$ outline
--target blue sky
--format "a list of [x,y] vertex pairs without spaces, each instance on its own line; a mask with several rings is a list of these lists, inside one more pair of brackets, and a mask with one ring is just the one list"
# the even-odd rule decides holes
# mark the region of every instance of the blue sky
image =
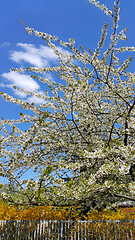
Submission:
[[[83,45],[86,50],[90,48],[94,50],[98,41],[99,41],[101,33],[101,29],[105,21],[110,22],[110,18],[105,15],[98,9],[86,0],[30,0],[0,0],[0,31],[1,35],[0,40],[0,86],[0,91],[6,92],[15,97],[21,98],[27,101],[33,101],[40,103],[37,99],[32,99],[28,96],[16,91],[11,87],[14,85],[24,88],[31,91],[35,90],[41,92],[45,90],[39,82],[35,82],[30,76],[22,75],[10,71],[11,68],[31,66],[35,66],[39,67],[48,66],[53,63],[55,65],[57,62],[56,56],[46,47],[45,42],[41,39],[27,34],[25,30],[24,25],[19,22],[20,18],[25,24],[37,30],[49,33],[53,35],[60,36],[58,38],[66,41],[71,37],[75,38],[77,46]],[[126,27],[129,29],[127,35],[128,39],[127,45],[131,46],[135,45],[135,0],[126,1],[128,0],[121,0],[120,22],[119,31]],[[19,112],[21,111],[21,107],[7,102],[0,97],[0,117],[9,118],[15,118],[19,117]],[[113,4],[113,0],[110,1],[106,0],[101,0],[102,3],[106,4],[108,8],[112,9]],[[48,74],[49,79],[53,77]]]

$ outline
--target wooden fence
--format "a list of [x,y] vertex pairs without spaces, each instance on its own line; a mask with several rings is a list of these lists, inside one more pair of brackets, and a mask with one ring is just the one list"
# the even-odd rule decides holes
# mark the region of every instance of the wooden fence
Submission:
[[43,220],[37,221],[18,220],[16,221],[0,221],[0,240],[57,240],[118,240],[116,239],[123,240],[135,240],[135,220],[117,220],[111,221],[113,220],[101,221],[63,221],[65,220],[58,221],[54,221],[50,220],[50,221]]

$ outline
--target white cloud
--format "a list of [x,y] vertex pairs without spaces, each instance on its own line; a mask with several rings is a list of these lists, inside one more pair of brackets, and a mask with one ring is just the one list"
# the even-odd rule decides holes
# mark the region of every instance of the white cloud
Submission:
[[52,61],[56,61],[58,59],[56,55],[53,50],[46,46],[41,45],[39,48],[36,48],[33,44],[19,43],[16,45],[21,48],[24,51],[15,51],[11,53],[10,59],[18,63],[22,62],[22,61],[30,63],[31,65],[36,67],[40,67],[40,68],[49,66],[49,62]]
[[[39,49],[34,46],[36,45],[24,43],[18,43],[17,46],[21,48],[21,51],[13,51],[10,57],[11,60],[17,62],[17,63],[26,62],[32,65],[33,66],[41,68],[50,66],[50,62],[53,62],[58,60],[58,58],[57,56],[52,49],[47,46],[40,45]],[[60,47],[57,47],[57,48],[61,53],[65,54],[69,54],[69,52],[64,49]]]
[[6,73],[3,73],[2,76],[4,78],[10,82],[10,84],[1,83],[0,86],[2,87],[6,87],[12,89],[14,92],[14,94],[21,98],[27,98],[26,101],[28,102],[32,102],[36,104],[40,104],[44,102],[44,100],[36,97],[35,96],[27,97],[29,96],[25,93],[13,88],[13,86],[15,86],[31,92],[36,91],[43,94],[44,93],[40,90],[40,86],[34,79],[33,81],[32,77],[24,74],[22,74],[15,72],[10,72]]
[[11,71],[7,73],[3,73],[2,76],[3,77],[8,80],[8,81],[12,83],[12,86],[16,86],[17,87],[25,89],[23,90],[32,91],[38,91],[36,90],[40,89],[40,87],[38,83],[31,78],[33,77],[23,74],[21,74],[17,72],[15,72]]
[[[22,50],[17,50],[12,52],[10,56],[10,59],[15,62],[20,63],[24,63],[26,62],[32,65],[32,66],[41,68],[51,66],[49,65],[53,62],[57,62],[58,58],[54,51],[47,46],[40,45],[40,47],[36,49],[35,45],[31,44],[23,43],[18,43],[17,46]],[[37,104],[40,104],[44,102],[44,100],[36,97],[34,96],[29,96],[25,93],[13,88],[13,86],[15,86],[31,92],[35,91],[39,93],[43,93],[41,90],[40,86],[31,76],[12,71],[11,71],[7,73],[3,73],[2,76],[4,78],[9,82],[7,83],[4,82],[0,84],[1,87],[6,87],[12,89],[15,95],[16,95],[21,98],[29,102],[33,102]],[[69,54],[69,52],[64,49],[60,47],[57,47],[58,51],[59,51],[64,54]],[[47,72],[44,76],[50,80],[53,80],[53,77],[48,73]],[[8,43],[3,43],[3,46],[10,44]]]

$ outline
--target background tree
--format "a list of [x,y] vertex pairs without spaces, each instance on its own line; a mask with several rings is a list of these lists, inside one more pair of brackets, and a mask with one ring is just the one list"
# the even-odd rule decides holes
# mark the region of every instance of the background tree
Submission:
[[[48,46],[52,49],[59,59],[59,64],[54,67],[43,68],[27,67],[27,69],[12,69],[12,71],[29,74],[35,79],[44,83],[47,90],[45,94],[34,92],[28,92],[19,88],[16,89],[32,96],[36,96],[43,99],[44,103],[37,107],[35,104],[28,103],[1,92],[1,96],[7,100],[16,104],[21,104],[22,108],[28,110],[26,114],[20,113],[20,119],[16,120],[1,120],[1,139],[0,143],[1,147],[1,175],[6,177],[11,183],[5,185],[2,189],[2,197],[12,203],[22,205],[28,205],[81,206],[85,213],[91,209],[96,208],[100,209],[107,206],[111,203],[117,203],[125,199],[135,201],[135,189],[134,174],[135,154],[135,109],[134,82],[135,74],[127,70],[134,56],[127,56],[128,54],[123,55],[127,57],[122,63],[118,56],[120,53],[131,52],[135,51],[135,47],[120,47],[118,43],[122,40],[127,40],[126,35],[127,28],[118,33],[119,9],[120,0],[114,2],[114,6],[113,11],[108,10],[106,6],[94,0],[88,1],[100,9],[113,20],[113,25],[109,45],[106,49],[104,44],[106,39],[108,24],[104,24],[100,40],[95,51],[90,50],[84,50],[82,46],[76,49],[74,39],[70,38],[68,43],[60,40],[55,36],[40,32],[26,26],[26,30],[28,34],[34,34],[38,37],[42,37]],[[22,180],[24,173],[32,168],[35,173],[36,178]],[[50,81],[43,76],[45,72],[55,73],[56,82]],[[65,53],[59,51],[58,44],[69,51]],[[22,127],[23,124],[27,126],[24,131]]]

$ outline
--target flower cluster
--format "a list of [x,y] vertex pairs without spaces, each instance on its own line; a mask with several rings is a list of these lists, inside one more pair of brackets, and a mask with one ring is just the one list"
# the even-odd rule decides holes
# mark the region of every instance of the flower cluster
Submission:
[[103,4],[98,4],[101,2],[93,0],[89,0],[89,2],[93,4],[104,12],[105,14],[110,16],[111,18],[113,15],[113,14],[111,10],[107,10],[109,9]]

